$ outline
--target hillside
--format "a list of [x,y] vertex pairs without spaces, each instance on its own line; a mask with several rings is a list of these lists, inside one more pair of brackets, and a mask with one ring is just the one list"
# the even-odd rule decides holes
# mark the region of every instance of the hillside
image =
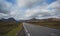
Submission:
[[31,23],[37,25],[48,27],[53,28],[60,29],[60,19],[56,18],[49,18],[47,19],[31,19],[26,21],[27,23]]
[[0,36],[3,35],[4,35],[8,32],[10,31],[17,26],[16,23],[16,21],[12,18],[8,18],[10,19],[1,19],[0,22]]

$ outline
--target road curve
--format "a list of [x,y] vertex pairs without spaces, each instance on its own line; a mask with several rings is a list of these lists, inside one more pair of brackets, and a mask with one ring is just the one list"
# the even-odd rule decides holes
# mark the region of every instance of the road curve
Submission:
[[26,32],[27,36],[60,36],[60,30],[56,29],[54,29],[46,27],[34,25],[26,23],[23,23],[23,26]]

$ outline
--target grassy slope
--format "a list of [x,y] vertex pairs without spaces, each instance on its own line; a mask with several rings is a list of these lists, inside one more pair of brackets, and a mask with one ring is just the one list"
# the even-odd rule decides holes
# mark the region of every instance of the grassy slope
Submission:
[[18,27],[15,28],[8,33],[7,32],[7,36],[16,36],[16,34],[17,32],[22,30],[23,28],[21,22]]
[[52,28],[60,29],[60,22],[48,22],[45,21],[41,22],[27,22],[30,23],[37,25],[44,26]]
[[5,22],[0,22],[0,36],[3,35],[4,35],[8,32],[12,30],[14,28],[16,28],[16,23],[14,22],[10,23],[12,24]]
[[22,28],[22,23],[20,21],[17,26],[16,22],[12,21],[14,22],[10,22],[0,21],[0,36],[15,36],[17,32],[21,30]]

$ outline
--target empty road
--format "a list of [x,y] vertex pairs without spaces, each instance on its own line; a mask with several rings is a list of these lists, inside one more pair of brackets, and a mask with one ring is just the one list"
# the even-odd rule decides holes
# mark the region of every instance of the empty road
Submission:
[[54,29],[46,27],[34,25],[26,23],[23,23],[23,26],[26,32],[27,36],[60,36],[60,30],[56,29]]

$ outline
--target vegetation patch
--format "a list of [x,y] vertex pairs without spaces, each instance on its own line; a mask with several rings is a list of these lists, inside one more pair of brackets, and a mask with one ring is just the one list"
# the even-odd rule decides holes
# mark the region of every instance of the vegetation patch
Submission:
[[37,25],[43,26],[47,27],[52,28],[60,29],[60,21],[43,21],[41,22],[27,22],[29,23]]
[[22,23],[21,22],[17,23],[15,22],[17,21],[9,21],[11,22],[7,21],[9,22],[4,21],[0,21],[0,36],[15,36],[17,32],[21,30],[22,28]]
[[21,22],[17,27],[11,30],[11,31],[7,33],[7,36],[16,36],[17,32],[21,31],[23,29],[22,24]]

